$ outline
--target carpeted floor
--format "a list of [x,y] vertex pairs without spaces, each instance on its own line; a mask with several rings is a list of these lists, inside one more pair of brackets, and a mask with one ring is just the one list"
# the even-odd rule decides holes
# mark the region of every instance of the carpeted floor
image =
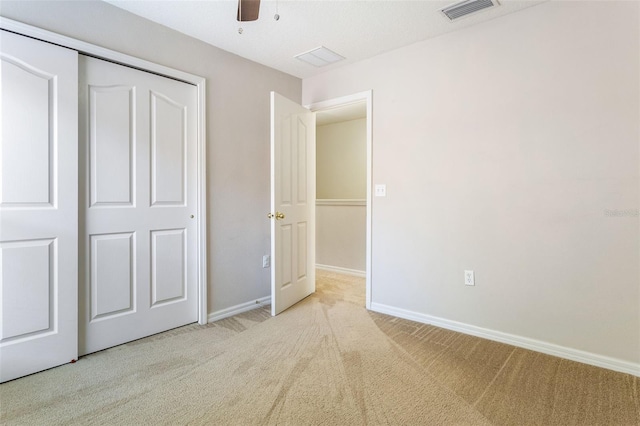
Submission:
[[84,357],[73,363],[0,385],[0,423],[9,425],[104,424],[131,425],[164,424],[241,425],[268,424],[298,425],[317,424],[481,425],[485,424],[594,425],[640,425],[640,379],[433,327],[366,311],[364,307],[364,279],[318,271],[317,293],[273,319],[265,307],[204,326],[190,325]]

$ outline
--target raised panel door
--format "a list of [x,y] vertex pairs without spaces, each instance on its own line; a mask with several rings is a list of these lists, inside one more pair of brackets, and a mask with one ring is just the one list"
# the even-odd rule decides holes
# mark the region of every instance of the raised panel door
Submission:
[[272,315],[276,315],[301,300],[315,291],[315,203],[308,200],[315,200],[315,114],[275,92],[271,93],[271,207],[273,215],[271,227],[272,240],[271,244],[272,262],[271,277]]
[[56,366],[77,359],[77,211],[77,52],[0,30],[0,96],[1,100],[0,191],[0,381],[5,381]]
[[197,321],[196,204],[196,189],[197,88],[192,85],[120,65],[80,55],[80,135],[81,175],[80,205],[84,212],[80,233],[81,252],[90,255],[80,263],[80,354],[86,354]]

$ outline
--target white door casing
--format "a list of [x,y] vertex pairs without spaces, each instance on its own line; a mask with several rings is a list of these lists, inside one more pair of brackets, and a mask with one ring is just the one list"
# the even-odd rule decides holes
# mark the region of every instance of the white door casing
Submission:
[[77,359],[77,215],[77,52],[0,30],[1,73],[0,215],[0,381],[5,381],[62,364]]
[[272,258],[271,277],[271,297],[272,315],[278,314],[309,295],[315,292],[315,114],[305,108],[274,92],[271,92],[271,215],[271,254]]
[[79,60],[80,136],[80,171],[81,181],[79,201],[84,212],[80,222],[80,250],[82,254],[80,268],[80,290],[79,353],[86,354],[197,321],[198,317],[197,264],[197,151],[197,91],[195,86],[113,63],[81,55]]

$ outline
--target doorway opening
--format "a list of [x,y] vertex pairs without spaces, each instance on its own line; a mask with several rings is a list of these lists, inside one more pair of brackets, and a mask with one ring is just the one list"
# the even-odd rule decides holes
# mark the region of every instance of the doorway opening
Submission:
[[316,113],[316,266],[318,270],[357,276],[365,278],[365,307],[370,310],[371,298],[371,119],[371,91],[312,104],[309,108]]

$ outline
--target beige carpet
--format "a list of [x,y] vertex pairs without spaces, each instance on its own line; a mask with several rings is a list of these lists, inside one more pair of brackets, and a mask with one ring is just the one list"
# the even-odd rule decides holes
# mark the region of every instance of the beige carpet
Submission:
[[363,307],[363,283],[329,274],[319,274],[320,280],[317,293],[275,318],[268,318],[264,309],[245,314],[205,327],[189,326],[81,358],[78,362],[0,385],[1,422],[8,425],[103,424],[133,425],[144,424],[231,424],[240,425],[271,424],[296,425],[319,424],[477,425],[490,424],[474,407],[438,381],[382,331]]
[[528,350],[411,321],[371,312],[371,316],[385,333],[429,373],[441,383],[458,394],[495,425],[531,425],[556,426],[578,425],[629,426],[640,425],[640,377],[633,376],[559,358]]
[[606,370],[426,325],[364,310],[364,279],[318,271],[317,293],[274,319],[264,307],[204,326],[190,325],[81,358],[78,362],[0,385],[0,425],[110,424],[125,425],[167,424],[247,425],[264,424],[301,425],[399,424],[408,425],[640,425],[640,378]]

